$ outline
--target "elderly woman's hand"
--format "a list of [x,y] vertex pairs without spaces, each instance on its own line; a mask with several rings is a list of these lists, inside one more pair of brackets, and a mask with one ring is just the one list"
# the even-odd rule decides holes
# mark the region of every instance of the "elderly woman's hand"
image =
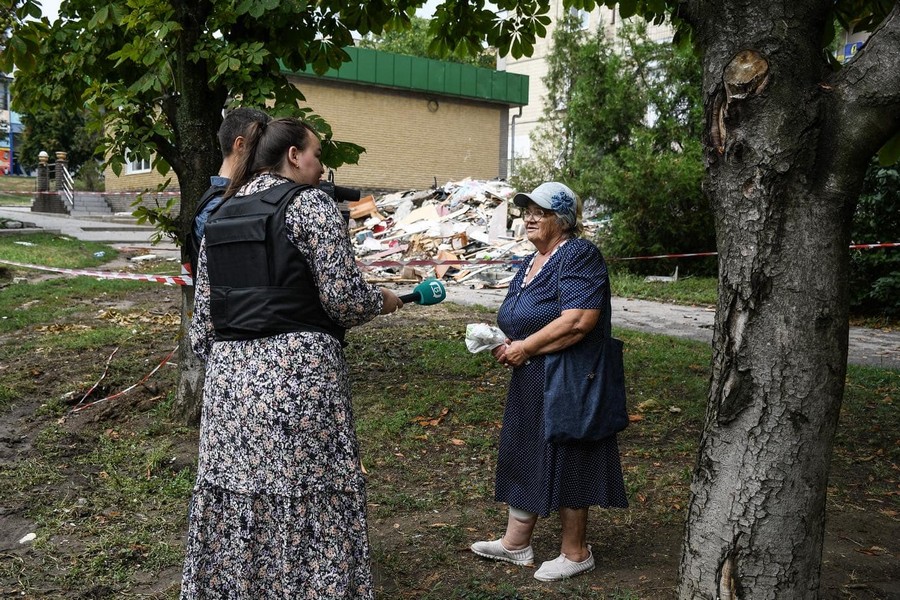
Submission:
[[524,341],[520,340],[508,343],[505,350],[503,363],[513,367],[519,367],[531,358],[531,354],[526,350]]

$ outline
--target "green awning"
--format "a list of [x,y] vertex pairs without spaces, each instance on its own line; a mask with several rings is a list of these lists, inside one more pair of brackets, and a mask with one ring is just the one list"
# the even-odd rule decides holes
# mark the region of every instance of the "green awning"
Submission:
[[[321,78],[334,79],[395,89],[407,90],[473,99],[516,106],[528,105],[528,76],[463,64],[380,51],[366,48],[348,47],[346,51],[352,60],[343,64],[340,68],[327,71]],[[304,71],[293,74],[318,78],[310,66]]]

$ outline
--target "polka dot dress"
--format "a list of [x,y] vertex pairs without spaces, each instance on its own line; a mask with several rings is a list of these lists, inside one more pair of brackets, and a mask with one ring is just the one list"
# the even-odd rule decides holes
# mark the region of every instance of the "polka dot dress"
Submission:
[[[499,446],[496,477],[495,498],[516,508],[545,516],[561,507],[580,508],[597,505],[604,507],[628,507],[617,443],[615,436],[599,442],[555,444],[544,441],[543,387],[544,383],[544,357],[540,354],[513,371],[507,397]],[[532,260],[526,262],[510,284],[509,292],[498,313],[498,325],[511,340],[520,340],[541,329],[560,315],[560,309],[603,309],[608,288],[607,268],[599,250],[587,240],[573,239],[562,244],[526,286],[522,285]],[[599,346],[603,335],[601,323],[586,338]]]

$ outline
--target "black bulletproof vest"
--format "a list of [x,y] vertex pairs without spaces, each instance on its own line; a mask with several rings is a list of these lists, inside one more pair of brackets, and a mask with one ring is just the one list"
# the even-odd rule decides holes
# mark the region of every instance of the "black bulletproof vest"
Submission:
[[245,340],[298,331],[315,331],[329,333],[343,343],[345,330],[330,318],[320,303],[318,290],[305,258],[288,239],[285,224],[285,210],[298,191],[311,186],[284,183],[264,191],[245,196],[231,198],[217,209],[208,221],[205,232],[207,248],[207,270],[211,286],[210,311],[217,338],[221,340]]

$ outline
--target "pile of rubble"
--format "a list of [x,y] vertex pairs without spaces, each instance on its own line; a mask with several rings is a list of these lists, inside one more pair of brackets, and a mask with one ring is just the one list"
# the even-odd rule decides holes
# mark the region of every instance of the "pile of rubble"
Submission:
[[498,180],[485,181],[466,179],[458,182],[449,182],[440,188],[392,193],[378,197],[369,196],[350,204],[350,232],[357,258],[366,267],[367,279],[373,282],[415,282],[431,276],[450,282],[464,282],[473,287],[506,287],[514,275],[517,260],[534,251],[533,245],[527,241],[520,208],[511,203],[515,191],[508,183]]
[[517,267],[516,260],[533,251],[533,246],[527,241],[520,208],[511,203],[515,191],[508,183],[498,180],[485,181],[466,179],[458,182],[449,182],[442,187],[393,193],[377,197],[369,196],[350,204],[350,232],[357,258],[366,267],[367,279],[373,282],[416,282],[428,277],[434,277],[450,282],[465,282],[474,287],[505,287],[512,278]]

